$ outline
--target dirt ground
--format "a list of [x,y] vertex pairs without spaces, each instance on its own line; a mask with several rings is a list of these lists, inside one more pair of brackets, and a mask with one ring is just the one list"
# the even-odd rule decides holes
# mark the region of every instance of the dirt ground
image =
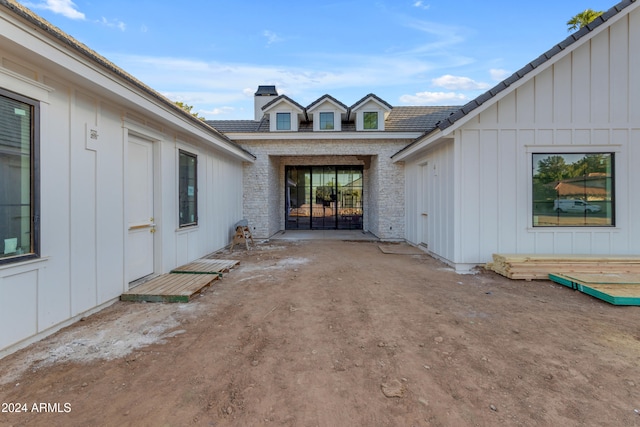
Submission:
[[[131,303],[120,302],[0,361],[0,425],[22,426],[560,426],[640,426],[640,307],[617,307],[548,281],[513,281],[487,271],[461,276],[425,254],[384,254],[375,242],[318,241],[265,241],[249,252],[219,253],[218,258],[241,260],[241,264],[187,304]],[[393,249],[409,247],[399,243]]]

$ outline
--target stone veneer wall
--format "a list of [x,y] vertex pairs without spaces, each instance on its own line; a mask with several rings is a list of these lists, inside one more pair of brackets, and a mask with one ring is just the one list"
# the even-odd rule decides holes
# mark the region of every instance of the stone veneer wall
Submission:
[[244,164],[243,181],[243,216],[248,219],[253,233],[253,237],[260,239],[268,238],[285,227],[284,200],[285,165],[364,165],[363,181],[364,187],[364,229],[384,240],[405,240],[404,165],[392,163],[391,156],[408,144],[410,140],[250,140],[237,142],[257,157],[253,164],[248,163]]

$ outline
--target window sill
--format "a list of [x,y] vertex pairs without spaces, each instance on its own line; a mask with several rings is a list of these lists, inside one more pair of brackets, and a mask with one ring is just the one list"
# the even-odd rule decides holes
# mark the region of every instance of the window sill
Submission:
[[194,231],[195,230],[199,229],[199,225],[197,224],[192,224],[194,225],[189,225],[181,226],[177,229],[176,230],[177,233]]
[[17,274],[28,271],[31,271],[42,268],[42,266],[38,264],[43,264],[49,261],[49,257],[37,257],[39,258],[17,259],[14,261],[0,264],[0,277],[12,275]]

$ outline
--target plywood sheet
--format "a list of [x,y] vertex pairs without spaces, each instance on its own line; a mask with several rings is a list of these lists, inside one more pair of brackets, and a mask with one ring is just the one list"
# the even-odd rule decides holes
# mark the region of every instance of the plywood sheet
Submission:
[[[640,306],[640,275],[612,275],[606,274],[602,275],[590,274],[577,275],[557,274],[550,274],[548,278],[555,282],[595,297],[615,305],[627,305]],[[606,282],[610,279],[610,283]],[[580,280],[585,279],[586,281]]]

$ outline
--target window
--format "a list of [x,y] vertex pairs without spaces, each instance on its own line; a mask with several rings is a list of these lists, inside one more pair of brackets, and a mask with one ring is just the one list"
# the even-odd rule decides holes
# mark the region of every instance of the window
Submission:
[[334,128],[334,113],[332,112],[320,112],[319,116],[320,120],[320,127],[319,125],[320,130],[333,130]]
[[610,153],[561,153],[557,154],[533,154],[533,226],[614,226],[614,155]]
[[291,113],[276,113],[276,129],[279,130],[291,130]]
[[0,263],[5,263],[39,257],[39,104],[35,101],[0,89]]
[[367,130],[377,130],[378,128],[378,113],[376,112],[364,112],[363,115],[363,128]]
[[196,225],[198,220],[197,215],[197,156],[180,150],[179,155],[179,227]]

